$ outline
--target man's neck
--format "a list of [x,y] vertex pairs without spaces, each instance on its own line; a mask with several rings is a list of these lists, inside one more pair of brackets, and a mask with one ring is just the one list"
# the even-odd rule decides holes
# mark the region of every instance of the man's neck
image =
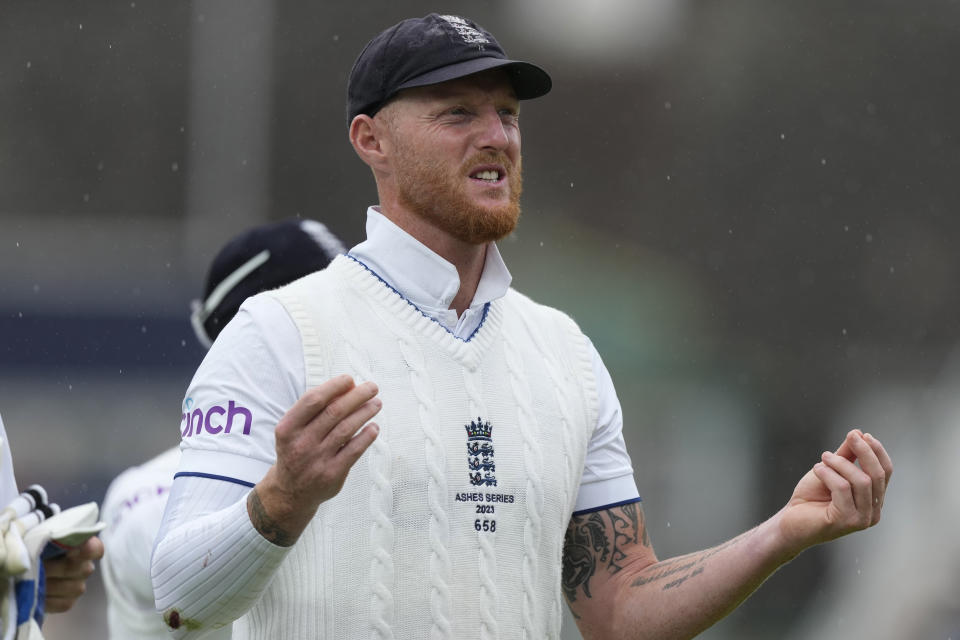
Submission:
[[460,283],[458,292],[451,302],[449,308],[454,309],[459,317],[470,305],[476,293],[483,272],[486,259],[487,244],[477,245],[464,242],[435,227],[416,215],[397,208],[391,207],[389,211],[381,205],[380,213],[456,268]]

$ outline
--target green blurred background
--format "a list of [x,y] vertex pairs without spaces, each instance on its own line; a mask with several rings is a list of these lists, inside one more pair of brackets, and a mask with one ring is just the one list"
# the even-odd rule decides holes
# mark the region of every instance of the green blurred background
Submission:
[[[400,19],[436,11],[469,16],[496,34],[511,56],[541,63],[555,78],[552,94],[523,106],[525,169],[524,212],[517,232],[500,244],[519,290],[570,312],[592,338],[612,373],[625,414],[625,433],[656,549],[662,558],[719,543],[777,511],[803,473],[852,426],[869,430],[885,442],[898,467],[882,523],[875,529],[806,553],[772,577],[744,606],[702,636],[708,638],[960,638],[960,480],[954,458],[960,453],[960,384],[953,356],[960,330],[958,237],[960,2],[797,2],[657,0],[528,0],[446,3],[229,1],[101,2],[3,0],[0,6],[0,403],[21,484],[40,482],[65,506],[101,498],[112,476],[177,442],[181,394],[203,354],[188,324],[189,301],[200,295],[208,261],[224,242],[246,226],[293,216],[321,219],[350,246],[362,239],[364,208],[376,200],[372,179],[346,141],[344,87],[352,61],[370,36]],[[47,640],[105,638],[103,589],[96,578],[74,612],[47,621]],[[567,623],[564,638],[580,637]]]

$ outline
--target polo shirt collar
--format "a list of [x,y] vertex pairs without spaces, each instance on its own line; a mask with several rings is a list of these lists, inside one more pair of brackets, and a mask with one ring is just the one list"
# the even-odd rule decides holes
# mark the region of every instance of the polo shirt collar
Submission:
[[[433,316],[447,311],[460,286],[459,276],[455,267],[387,218],[374,207],[367,209],[366,240],[351,249],[349,253],[362,262],[421,310]],[[487,247],[484,269],[470,309],[475,311],[486,304],[504,296],[509,288],[512,278],[495,243],[491,242]]]

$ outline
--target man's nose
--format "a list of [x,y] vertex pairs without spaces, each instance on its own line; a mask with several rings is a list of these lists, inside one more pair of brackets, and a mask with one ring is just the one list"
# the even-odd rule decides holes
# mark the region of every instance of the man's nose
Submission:
[[477,145],[482,148],[490,148],[500,150],[504,150],[510,145],[510,137],[506,126],[497,110],[492,109],[484,112],[478,121]]

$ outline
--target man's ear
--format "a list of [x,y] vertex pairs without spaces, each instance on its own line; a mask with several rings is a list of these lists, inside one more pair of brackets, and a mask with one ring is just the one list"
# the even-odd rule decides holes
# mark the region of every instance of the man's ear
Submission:
[[387,152],[389,148],[389,144],[386,139],[387,132],[384,123],[376,121],[370,115],[361,114],[356,116],[350,124],[349,135],[350,141],[355,151],[361,159],[373,169],[379,169],[384,167],[387,161]]

